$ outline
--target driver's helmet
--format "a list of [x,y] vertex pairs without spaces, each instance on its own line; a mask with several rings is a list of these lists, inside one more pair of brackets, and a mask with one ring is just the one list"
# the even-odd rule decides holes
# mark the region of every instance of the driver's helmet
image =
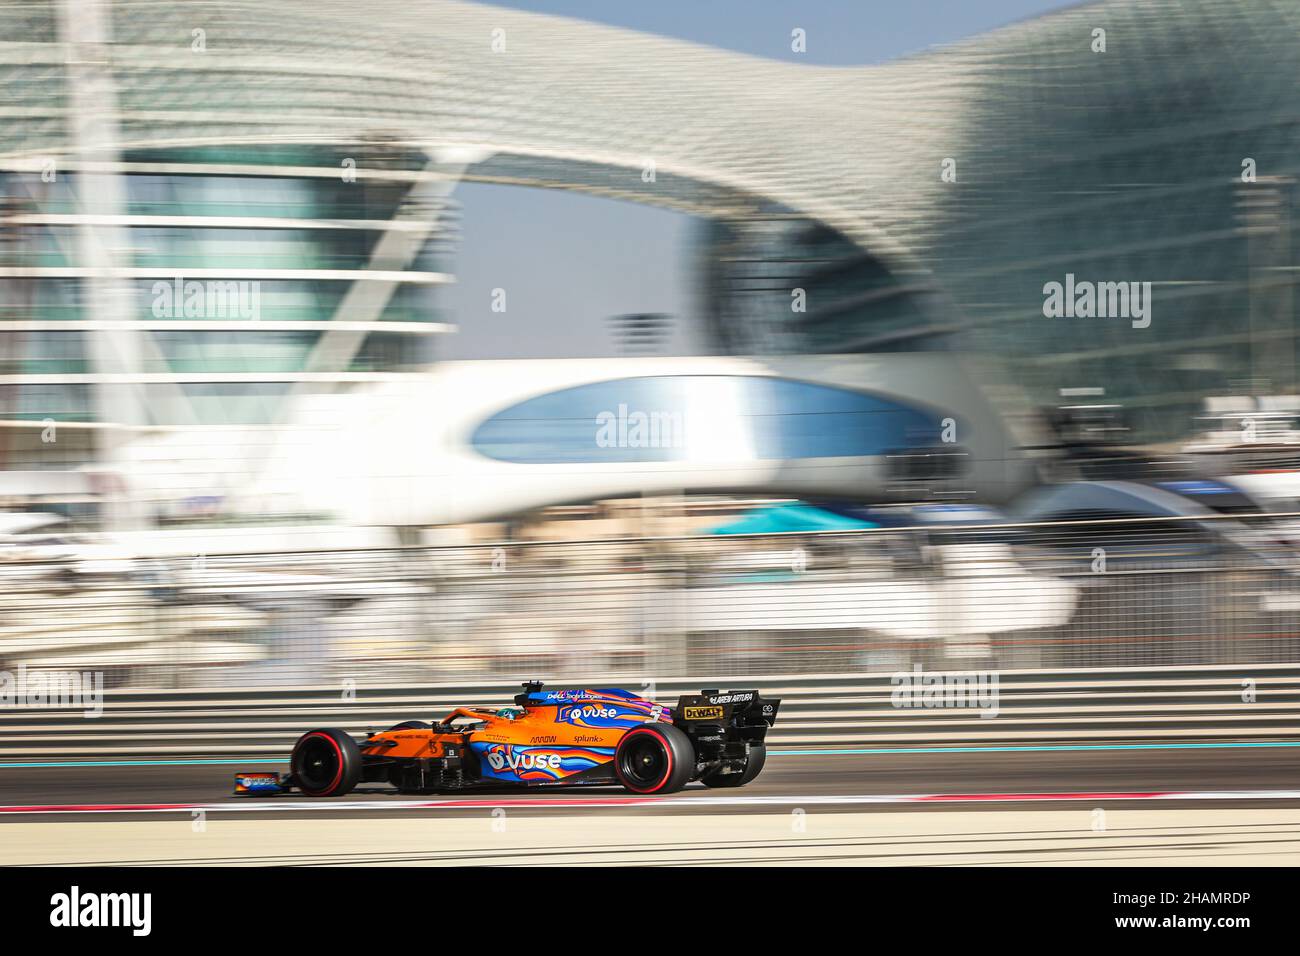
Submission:
[[523,716],[526,711],[520,707],[510,706],[501,708],[496,713],[497,717],[513,720]]

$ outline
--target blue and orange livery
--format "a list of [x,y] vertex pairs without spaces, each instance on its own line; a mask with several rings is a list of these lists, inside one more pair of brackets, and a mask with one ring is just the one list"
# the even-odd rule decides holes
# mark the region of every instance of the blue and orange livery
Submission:
[[622,689],[543,690],[541,682],[528,682],[511,706],[495,708],[458,707],[434,723],[412,720],[358,740],[338,729],[317,729],[304,734],[293,747],[288,775],[240,773],[236,777],[236,794],[260,794],[296,791],[312,796],[337,796],[366,784],[386,784],[405,792],[434,793],[475,787],[621,784],[628,791],[647,794],[673,792],[696,780],[715,787],[741,786],[756,777],[765,762],[765,734],[775,721],[780,700],[762,698],[758,691],[710,691],[684,696],[671,708]]

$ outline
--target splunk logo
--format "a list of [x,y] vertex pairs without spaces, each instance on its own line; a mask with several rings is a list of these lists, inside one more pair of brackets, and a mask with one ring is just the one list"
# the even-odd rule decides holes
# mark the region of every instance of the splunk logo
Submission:
[[561,757],[554,753],[537,753],[526,751],[506,751],[502,749],[494,749],[487,754],[488,763],[494,771],[508,770],[513,771],[537,769],[542,770],[559,770],[561,766]]
[[1073,273],[1067,273],[1064,283],[1051,281],[1043,285],[1043,316],[1051,318],[1069,317],[1090,318],[1129,318],[1133,328],[1148,328],[1151,322],[1151,282],[1109,282],[1076,281]]
[[55,927],[131,927],[135,936],[148,936],[151,931],[151,893],[82,893],[75,884],[68,893],[56,893],[51,898],[50,924]]

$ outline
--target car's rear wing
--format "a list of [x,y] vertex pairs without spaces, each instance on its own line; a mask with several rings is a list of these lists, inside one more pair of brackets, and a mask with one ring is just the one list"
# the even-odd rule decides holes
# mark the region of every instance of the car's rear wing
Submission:
[[692,735],[707,732],[707,728],[720,728],[724,732],[756,742],[762,742],[768,728],[775,723],[781,700],[772,698],[763,698],[758,690],[730,690],[707,689],[696,695],[682,695],[673,713],[673,723]]

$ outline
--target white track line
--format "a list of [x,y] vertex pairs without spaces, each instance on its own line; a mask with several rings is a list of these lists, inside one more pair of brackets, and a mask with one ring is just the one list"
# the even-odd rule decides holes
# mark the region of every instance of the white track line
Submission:
[[275,812],[386,810],[478,810],[498,808],[549,809],[652,807],[665,808],[709,806],[787,806],[889,804],[949,804],[1080,801],[1251,801],[1300,799],[1300,790],[1250,790],[1242,791],[1184,791],[938,794],[754,796],[736,795],[661,797],[547,797],[457,798],[425,800],[306,800],[247,797],[220,803],[150,804],[144,803],[0,806],[0,815],[207,812]]

